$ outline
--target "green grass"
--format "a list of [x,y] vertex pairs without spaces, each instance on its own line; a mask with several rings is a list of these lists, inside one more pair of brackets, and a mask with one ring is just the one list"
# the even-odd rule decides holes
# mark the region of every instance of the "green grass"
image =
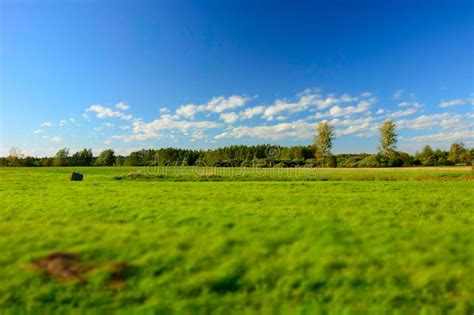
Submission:
[[[166,169],[152,170],[153,180],[116,180],[137,168],[75,168],[85,174],[84,182],[68,182],[68,175],[72,169],[64,168],[13,169],[0,169],[0,310],[59,311],[91,308],[119,311],[206,312],[229,313],[255,312],[270,313],[366,312],[383,313],[448,313],[471,314],[474,310],[474,180],[469,169],[312,170],[296,175],[284,175],[264,169],[264,177],[243,169],[239,180],[221,170],[195,170],[188,168],[160,177]],[[54,280],[32,267],[32,262],[56,251],[75,252],[90,269],[84,276],[86,282]],[[106,267],[115,262],[125,262],[131,266],[122,289],[111,288],[108,281],[111,271]],[[201,182],[203,175],[214,179],[208,182]]]

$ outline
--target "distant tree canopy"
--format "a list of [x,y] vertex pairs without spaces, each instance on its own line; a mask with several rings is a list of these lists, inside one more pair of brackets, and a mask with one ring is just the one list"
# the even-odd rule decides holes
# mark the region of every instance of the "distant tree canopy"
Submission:
[[115,165],[116,159],[115,153],[114,150],[110,149],[109,149],[102,151],[99,156],[95,162],[95,165],[100,166],[111,166]]
[[72,161],[69,160],[69,149],[67,148],[62,148],[64,149],[60,149],[56,154],[53,160],[53,166],[66,166],[70,165]]
[[335,134],[335,129],[326,122],[321,122],[317,126],[313,144],[309,146],[292,146],[288,147],[269,145],[235,145],[209,150],[197,150],[173,148],[149,149],[144,149],[132,152],[128,156],[116,155],[112,149],[108,149],[101,152],[98,157],[94,157],[91,149],[83,149],[70,156],[68,148],[60,149],[54,157],[45,157],[41,158],[25,156],[19,148],[12,148],[8,157],[0,159],[0,166],[136,166],[158,165],[165,166],[207,166],[230,167],[342,167],[350,168],[359,167],[393,167],[418,166],[471,165],[474,154],[474,149],[467,150],[463,143],[453,143],[448,151],[434,150],[427,145],[419,152],[412,156],[407,153],[396,150],[397,136],[395,122],[387,121],[379,126],[380,138],[379,153],[375,154],[362,153],[358,154],[332,154],[331,150]]

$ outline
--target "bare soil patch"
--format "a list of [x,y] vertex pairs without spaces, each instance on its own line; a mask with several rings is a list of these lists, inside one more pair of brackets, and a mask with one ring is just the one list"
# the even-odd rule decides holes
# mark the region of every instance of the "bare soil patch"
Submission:
[[84,284],[87,284],[86,274],[90,271],[98,269],[105,269],[109,275],[107,283],[111,289],[120,289],[124,287],[130,271],[130,266],[124,262],[114,262],[101,267],[100,266],[88,265],[83,264],[77,254],[66,252],[54,252],[40,259],[33,261],[33,265],[40,271],[47,276],[52,279],[63,282],[72,281],[77,281]]
[[81,263],[77,255],[73,253],[63,252],[53,252],[45,257],[35,261],[33,263],[38,269],[48,276],[57,280],[62,281],[76,281],[85,282],[83,278],[82,279],[83,274],[87,272],[89,268],[85,268]]

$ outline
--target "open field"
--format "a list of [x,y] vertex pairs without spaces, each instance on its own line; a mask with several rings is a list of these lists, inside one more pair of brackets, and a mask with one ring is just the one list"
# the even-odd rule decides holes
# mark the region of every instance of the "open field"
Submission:
[[[227,169],[103,168],[74,168],[86,175],[83,182],[67,181],[72,168],[2,168],[0,174],[0,310],[63,310],[93,308],[124,311],[128,309],[165,311],[240,313],[244,310],[272,313],[306,312],[311,314],[328,311],[338,314],[348,311],[383,313],[398,310],[400,314],[411,312],[472,314],[474,310],[474,179],[471,168],[297,170],[284,168],[280,174],[274,169],[234,169],[231,175]],[[58,275],[43,259],[52,253],[68,253],[73,256],[62,255],[75,267]],[[146,175],[128,178],[123,175],[137,170]]]

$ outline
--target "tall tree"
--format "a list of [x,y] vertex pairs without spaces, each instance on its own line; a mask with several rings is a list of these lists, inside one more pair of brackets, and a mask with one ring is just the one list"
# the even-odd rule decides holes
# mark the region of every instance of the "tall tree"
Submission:
[[416,158],[418,158],[422,164],[422,165],[427,166],[432,166],[436,164],[435,156],[433,151],[431,147],[429,145],[425,145],[422,150],[422,151],[416,154]]
[[379,148],[380,152],[383,156],[389,157],[395,152],[397,140],[396,125],[392,120],[388,120],[381,124],[379,128],[380,136],[380,144]]
[[462,142],[460,143],[455,143],[451,144],[450,149],[448,155],[448,161],[452,163],[453,164],[464,163],[468,163],[470,159],[469,153],[467,149],[465,148],[463,143]]
[[324,121],[318,123],[316,129],[316,133],[314,137],[315,155],[318,162],[322,162],[326,166],[330,160],[331,154],[331,150],[333,143],[334,138],[335,140],[335,131],[334,127],[330,126],[328,122]]
[[10,150],[9,155],[7,158],[8,167],[9,166],[22,166],[22,159],[24,158],[24,154],[22,153],[21,149],[16,147],[12,147]]
[[68,165],[69,153],[69,149],[67,148],[62,148],[64,149],[60,149],[56,154],[53,161],[53,165],[56,166],[66,166]]
[[88,166],[92,165],[93,158],[93,154],[91,149],[85,149],[84,147],[84,149],[73,154],[74,155],[70,158],[70,162],[71,166]]
[[108,149],[101,152],[97,160],[96,161],[96,165],[103,166],[112,166],[114,165],[116,161],[116,157],[113,149]]

